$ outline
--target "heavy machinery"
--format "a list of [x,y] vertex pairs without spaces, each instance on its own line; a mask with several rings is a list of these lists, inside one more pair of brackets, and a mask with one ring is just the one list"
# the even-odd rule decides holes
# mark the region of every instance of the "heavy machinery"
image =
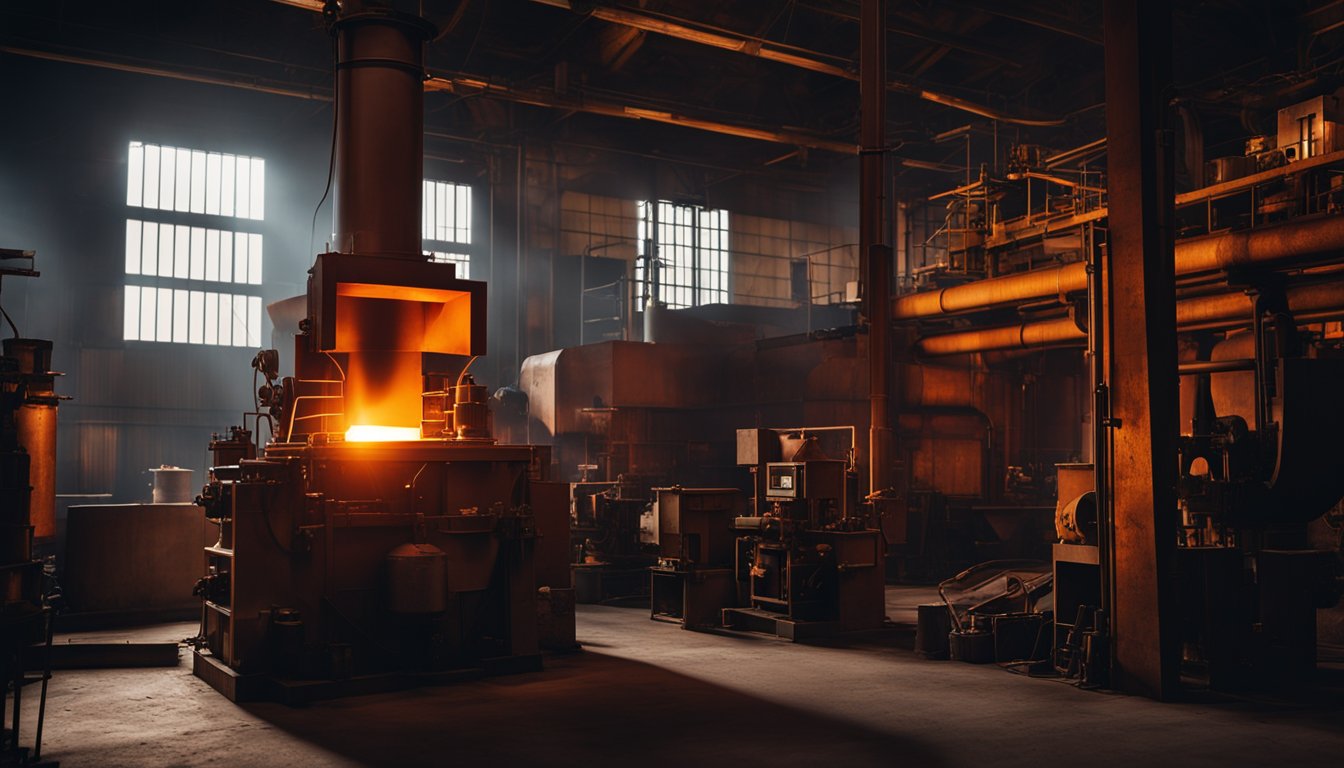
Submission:
[[755,491],[749,515],[737,517],[736,578],[746,589],[745,607],[729,607],[722,612],[725,627],[766,632],[790,639],[880,628],[885,618],[884,579],[884,541],[880,530],[859,512],[852,460],[853,431],[845,427],[852,443],[843,460],[829,457],[812,430],[738,430],[738,464],[752,467]]
[[[349,2],[332,27],[338,39],[335,192],[336,252],[320,254],[309,273],[307,295],[271,306],[278,329],[297,321],[292,375],[282,375],[277,351],[261,351],[252,365],[264,380],[252,429],[238,428],[212,442],[214,465],[198,503],[220,529],[219,541],[204,550],[206,573],[196,587],[202,603],[202,634],[194,659],[194,671],[231,699],[274,698],[294,702],[454,678],[462,675],[539,669],[542,643],[573,644],[573,618],[567,554],[569,533],[564,485],[544,483],[550,464],[547,448],[494,443],[485,389],[465,369],[485,348],[485,283],[456,279],[454,265],[429,261],[420,251],[422,44],[431,31],[422,19]],[[254,441],[265,425],[272,437],[261,449]]]

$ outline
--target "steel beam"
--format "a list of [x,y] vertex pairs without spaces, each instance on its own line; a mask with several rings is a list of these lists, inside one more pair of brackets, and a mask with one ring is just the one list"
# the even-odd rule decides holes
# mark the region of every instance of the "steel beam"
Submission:
[[1174,253],[1173,145],[1165,114],[1171,87],[1172,27],[1170,7],[1159,0],[1104,0],[1104,23],[1108,158],[1109,246],[1104,266],[1109,281],[1109,312],[1105,320],[1105,366],[1112,413],[1100,415],[1111,431],[1111,496],[1109,552],[1103,552],[1103,567],[1110,568],[1113,683],[1118,689],[1162,699],[1172,698],[1178,686],[1179,646],[1176,622],[1173,565],[1177,530],[1176,447],[1179,425]]
[[860,174],[860,252],[862,261],[864,314],[867,319],[870,392],[869,493],[891,487],[891,432],[889,424],[891,299],[890,294],[892,252],[887,243],[885,150],[886,0],[863,0],[861,8],[860,49],[861,147]]

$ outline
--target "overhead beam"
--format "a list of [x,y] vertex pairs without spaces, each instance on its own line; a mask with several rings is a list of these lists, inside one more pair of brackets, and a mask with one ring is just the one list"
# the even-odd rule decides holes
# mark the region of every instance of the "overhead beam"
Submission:
[[732,136],[852,155],[858,153],[858,146],[853,143],[838,141],[803,131],[786,129],[770,129],[698,118],[668,111],[596,100],[583,96],[566,96],[542,89],[517,88],[509,85],[463,74],[445,74],[428,77],[424,84],[426,90],[448,92],[461,95],[481,95],[534,106],[575,111],[633,120],[643,120]]
[[[591,17],[686,41],[780,63],[814,72],[856,81],[860,78],[850,61],[827,61],[818,53],[715,29],[693,26],[684,20],[653,16],[648,13],[605,5],[589,5],[585,2],[583,8]],[[907,80],[890,80],[885,84],[888,90],[907,94],[926,101],[1002,122],[1027,126],[1057,126],[1065,123],[1063,118],[1034,118],[1015,115],[959,97],[937,91]],[[580,12],[570,0],[532,0],[539,4]]]

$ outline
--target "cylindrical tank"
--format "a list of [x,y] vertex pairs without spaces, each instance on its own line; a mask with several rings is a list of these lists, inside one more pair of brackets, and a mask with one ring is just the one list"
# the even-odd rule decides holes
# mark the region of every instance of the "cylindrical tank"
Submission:
[[473,377],[469,375],[463,376],[462,383],[452,388],[454,403],[452,416],[455,436],[459,439],[488,439],[491,435],[489,424],[489,411],[487,403],[487,387],[476,384]]
[[167,465],[163,465],[158,468],[150,469],[153,479],[152,501],[156,504],[183,503],[191,503],[196,495],[192,482],[193,470]]
[[388,607],[391,612],[403,614],[424,614],[441,612],[447,609],[447,555],[440,549],[432,545],[407,543],[399,546],[390,551],[387,556],[388,588]]
[[421,207],[423,168],[423,43],[433,32],[433,26],[418,17],[347,0],[344,13],[335,25],[338,46],[334,188],[334,250],[349,253],[418,257],[422,254]]
[[39,538],[55,536],[55,481],[58,396],[54,392],[55,375],[50,370],[53,344],[50,340],[18,338],[10,338],[3,342],[4,356],[18,360],[18,370],[24,381],[26,396],[16,415],[18,441],[30,457],[29,484],[32,488],[29,506],[31,523],[34,527],[33,535]]

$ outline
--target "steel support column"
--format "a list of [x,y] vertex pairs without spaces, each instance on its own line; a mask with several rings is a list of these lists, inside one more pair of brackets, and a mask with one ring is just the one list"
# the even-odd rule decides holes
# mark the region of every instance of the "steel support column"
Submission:
[[891,321],[891,250],[887,245],[885,185],[886,0],[863,0],[861,11],[860,70],[861,120],[860,209],[860,254],[863,282],[864,314],[867,320],[870,391],[870,424],[868,462],[870,492],[890,487],[891,433],[889,424],[890,354],[889,332]]
[[1172,26],[1170,6],[1159,0],[1104,0],[1108,160],[1109,250],[1107,261],[1110,312],[1106,320],[1106,366],[1111,408],[1111,517],[1110,558],[1114,686],[1123,690],[1166,699],[1174,695],[1178,681],[1179,649],[1174,618],[1174,562],[1177,527],[1176,454],[1179,414],[1176,335],[1173,222],[1174,212],[1172,142],[1165,124],[1171,81]]

